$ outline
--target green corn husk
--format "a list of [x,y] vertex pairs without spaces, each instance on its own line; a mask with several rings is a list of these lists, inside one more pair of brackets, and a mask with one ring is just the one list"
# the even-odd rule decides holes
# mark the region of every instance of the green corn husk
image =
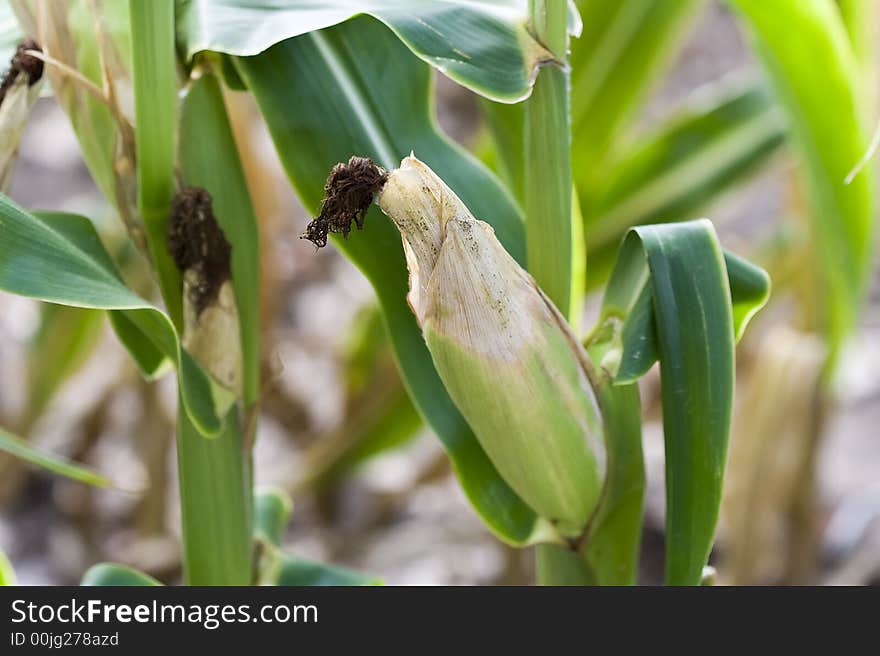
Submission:
[[411,155],[403,160],[399,169],[390,172],[376,202],[393,221],[402,235],[410,276],[410,300],[439,374],[449,394],[474,431],[485,451],[512,488],[538,513],[551,521],[563,536],[580,535],[597,505],[604,478],[606,455],[601,417],[590,380],[591,370],[587,356],[562,316],[533,280],[505,250],[488,224],[475,219],[455,193],[426,165]]

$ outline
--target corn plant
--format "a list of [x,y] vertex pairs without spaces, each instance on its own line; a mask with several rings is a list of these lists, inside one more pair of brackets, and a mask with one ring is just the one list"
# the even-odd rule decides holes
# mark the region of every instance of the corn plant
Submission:
[[[620,147],[627,122],[699,2],[692,0],[628,0],[621,2],[544,0],[327,2],[318,10],[290,0],[258,6],[238,0],[67,3],[50,0],[11,1],[26,41],[19,53],[41,63],[53,93],[70,118],[93,178],[119,215],[134,250],[148,263],[157,293],[133,291],[87,217],[29,211],[0,198],[0,289],[54,304],[105,311],[117,336],[147,379],[175,371],[179,395],[177,435],[185,581],[192,584],[355,584],[376,582],[370,576],[303,560],[282,551],[281,536],[291,505],[278,493],[253,494],[251,455],[260,413],[258,230],[222,90],[247,90],[259,106],[287,176],[305,206],[317,217],[303,235],[322,247],[330,239],[372,283],[403,383],[416,410],[441,441],[465,494],[490,531],[513,547],[537,546],[538,580],[554,584],[629,584],[636,583],[645,485],[638,380],[659,362],[666,457],[666,582],[677,585],[699,585],[712,547],[721,499],[734,395],[736,342],[770,293],[765,271],[721,247],[712,222],[697,218],[702,205],[776,152],[789,132],[804,156],[815,212],[823,326],[837,347],[852,326],[867,275],[873,191],[867,168],[844,186],[844,178],[867,150],[854,58],[842,15],[832,0],[730,1],[753,32],[777,95],[758,82],[738,87],[629,150]],[[432,68],[479,96],[495,142],[484,154],[498,174],[437,130],[432,107]],[[85,574],[87,584],[156,584],[150,577],[118,565],[102,565]],[[19,126],[35,97],[29,73],[13,68],[21,103],[3,125]],[[599,321],[586,331],[579,326],[585,289],[605,286]],[[10,438],[0,445],[68,474],[89,475]],[[822,77],[808,72],[797,54],[805,37],[821,53]],[[849,118],[844,135],[818,98],[830,93]],[[11,160],[20,127],[3,146]],[[805,31],[778,29],[793,21]]]

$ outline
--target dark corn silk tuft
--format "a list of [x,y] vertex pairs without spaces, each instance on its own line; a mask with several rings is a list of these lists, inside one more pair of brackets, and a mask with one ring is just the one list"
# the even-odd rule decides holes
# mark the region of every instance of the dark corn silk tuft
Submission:
[[6,94],[12,86],[20,73],[26,73],[28,77],[28,83],[31,87],[42,78],[45,63],[40,59],[26,52],[30,50],[43,52],[34,39],[26,39],[19,45],[10,61],[10,64],[0,84],[0,104],[2,104]]
[[388,174],[371,159],[367,157],[352,156],[346,164],[340,163],[334,166],[324,186],[324,196],[319,215],[309,223],[301,238],[309,240],[320,248],[326,246],[329,233],[340,233],[347,238],[353,221],[358,229],[362,229],[365,215],[373,201],[374,194],[380,191],[386,182]]
[[215,218],[210,194],[201,187],[189,187],[178,192],[172,203],[172,210],[168,228],[168,246],[173,259],[181,273],[191,270],[196,273],[196,283],[189,288],[190,298],[198,314],[214,302],[223,283],[231,278],[230,262],[231,248]]

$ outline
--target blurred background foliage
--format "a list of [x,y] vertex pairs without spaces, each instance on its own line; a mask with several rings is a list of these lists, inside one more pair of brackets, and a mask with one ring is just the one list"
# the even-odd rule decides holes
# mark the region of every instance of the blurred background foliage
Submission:
[[[773,299],[739,349],[737,405],[719,539],[712,559],[722,583],[880,583],[880,446],[876,438],[880,409],[880,289],[869,256],[877,210],[872,204],[873,173],[844,188],[841,181],[858,158],[852,130],[866,129],[878,120],[880,2],[867,0],[819,3],[693,0],[578,0],[584,33],[572,42],[572,169],[587,254],[585,326],[592,325],[619,240],[630,225],[710,216],[728,248],[766,267],[774,282]],[[467,504],[438,442],[423,424],[398,373],[375,296],[359,270],[332,248],[319,253],[297,238],[309,217],[292,191],[252,96],[226,89],[226,99],[260,229],[261,407],[255,454],[256,482],[289,491],[296,507],[282,542],[304,556],[378,573],[389,583],[526,583],[533,579],[531,554],[508,548],[492,537]],[[111,478],[110,488],[96,489],[54,476],[0,453],[0,542],[22,583],[73,583],[95,562],[120,560],[165,582],[180,578],[173,430],[175,394],[170,380],[147,385],[111,335],[102,312],[53,306],[0,293],[0,424],[38,446],[87,465]],[[126,146],[96,132],[82,148],[57,103],[82,103],[81,120],[90,125],[96,111],[90,100],[57,92],[37,103],[25,134],[10,196],[26,207],[75,211],[102,219],[98,229],[135,289],[149,289],[148,272],[113,214],[125,211],[126,198],[111,209],[99,192],[115,188],[112,178],[91,180],[82,158],[95,170]],[[434,72],[436,115],[442,130],[497,171],[518,204],[523,204],[523,171],[509,164],[521,160],[523,106],[491,102]],[[648,487],[641,581],[661,581],[664,518],[663,449],[658,378],[651,374],[642,383]],[[799,24],[775,25],[771,5],[786,5]],[[834,11],[838,31],[815,29],[825,10]],[[845,77],[851,66],[858,71],[860,94],[848,94]]]

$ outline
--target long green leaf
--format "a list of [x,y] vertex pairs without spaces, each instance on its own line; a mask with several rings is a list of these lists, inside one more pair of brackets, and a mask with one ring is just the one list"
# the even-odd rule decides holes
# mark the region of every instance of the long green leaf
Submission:
[[29,214],[6,197],[0,194],[0,290],[53,303],[78,307],[123,311],[126,321],[134,325],[151,344],[153,348],[175,363],[187,411],[204,434],[216,434],[222,425],[215,411],[210,379],[181,345],[173,325],[163,312],[137,295],[125,286],[90,222],[81,216],[57,213],[47,213],[40,216]]
[[[718,515],[731,418],[734,383],[734,345],[737,332],[727,266],[712,225],[706,220],[683,223],[639,227],[631,230],[623,244],[605,296],[599,334],[612,343],[601,364],[619,382],[626,385],[645,371],[656,358],[660,363],[664,432],[666,448],[667,529],[666,578],[671,585],[698,585],[712,545]],[[737,285],[758,309],[766,300],[769,282],[756,270],[754,281]],[[742,311],[737,316],[743,321],[751,313]],[[763,278],[763,288],[755,282]]]
[[80,465],[75,464],[63,457],[47,453],[34,447],[24,440],[0,428],[0,450],[22,459],[36,466],[66,478],[98,487],[107,487],[111,484],[105,477]]
[[[190,58],[203,49],[241,56],[256,55],[285,40],[336,25],[361,14],[368,14],[381,21],[417,56],[454,80],[484,96],[505,102],[516,102],[529,94],[537,65],[552,56],[526,30],[527,0],[472,0],[468,1],[430,0],[328,0],[317,6],[313,3],[293,0],[272,0],[256,3],[239,0],[185,0],[178,3],[179,39]],[[576,14],[569,14],[570,29],[576,34],[580,28]]]
[[256,401],[259,394],[259,239],[257,222],[229,122],[220,88],[215,76],[205,73],[191,85],[183,103],[180,130],[180,155],[182,172],[186,184],[203,187],[210,193],[216,219],[232,247],[231,264],[233,283],[240,320],[244,378],[243,385],[244,402],[248,405]]
[[[521,262],[524,258],[523,227],[518,208],[499,182],[481,165],[438,133],[430,109],[430,69],[413,57],[387,29],[373,19],[362,17],[329,29],[285,41],[259,56],[235,60],[238,70],[260,106],[285,169],[307,208],[314,212],[319,206],[324,181],[331,166],[356,154],[371,156],[385,167],[393,167],[412,150],[456,191],[476,216],[491,223],[509,252]],[[407,302],[407,274],[399,235],[391,223],[375,209],[367,215],[365,232],[336,242],[373,284],[380,301],[391,340],[409,392],[422,413],[444,443],[467,495],[489,526],[506,541],[522,544],[533,538],[537,518],[500,477],[444,389]]]
[[849,171],[868,149],[869,135],[862,113],[863,105],[858,63],[834,0],[731,0],[749,26],[756,46],[789,119],[793,139],[801,154],[810,197],[821,290],[818,323],[829,339],[832,362],[842,341],[852,329],[868,282],[873,249],[875,194],[875,182],[872,168],[865,169],[847,185],[845,180]]

